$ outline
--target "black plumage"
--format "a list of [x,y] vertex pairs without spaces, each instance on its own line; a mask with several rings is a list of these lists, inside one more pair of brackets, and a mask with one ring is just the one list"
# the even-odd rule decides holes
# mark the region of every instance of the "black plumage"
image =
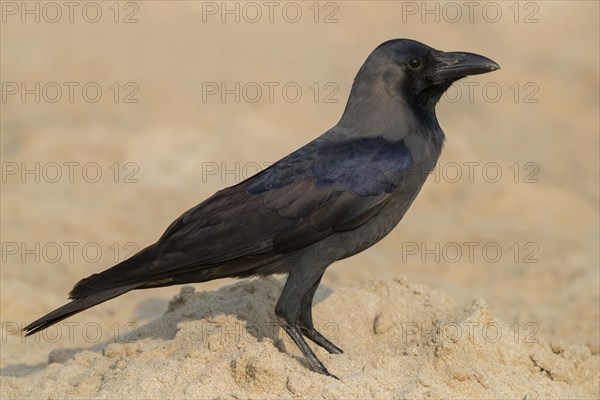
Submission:
[[300,348],[311,370],[330,375],[305,342],[305,336],[332,353],[342,352],[313,328],[311,309],[314,293],[326,268],[334,262],[361,252],[385,237],[399,222],[417,195],[440,154],[445,139],[435,113],[435,106],[443,93],[454,81],[468,75],[490,72],[499,68],[492,60],[470,53],[444,53],[412,40],[398,39],[383,43],[371,53],[356,76],[346,108],[339,123],[324,134],[261,172],[234,186],[222,190],[183,214],[169,226],[157,242],[111,268],[81,280],[70,293],[71,302],[28,325],[25,329],[30,335],[83,310],[132,290],[206,281],[222,278],[287,273],[288,277],[275,311],[281,325]]

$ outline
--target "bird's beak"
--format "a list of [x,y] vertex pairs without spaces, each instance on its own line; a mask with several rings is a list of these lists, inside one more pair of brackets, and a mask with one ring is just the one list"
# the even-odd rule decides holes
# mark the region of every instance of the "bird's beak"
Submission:
[[481,74],[491,72],[501,68],[498,64],[490,59],[477,54],[464,52],[440,52],[436,58],[438,59],[438,64],[435,68],[435,76],[442,79],[459,79],[471,75]]

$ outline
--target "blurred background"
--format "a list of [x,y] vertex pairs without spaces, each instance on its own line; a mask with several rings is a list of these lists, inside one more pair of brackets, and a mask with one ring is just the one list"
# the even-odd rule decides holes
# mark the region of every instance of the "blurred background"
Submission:
[[[500,63],[501,71],[465,79],[451,88],[438,105],[438,117],[448,140],[438,167],[397,229],[374,248],[328,269],[322,283],[332,289],[373,279],[384,280],[399,276],[449,292],[461,304],[481,296],[521,336],[586,344],[598,355],[599,311],[599,3],[586,1],[472,2],[351,1],[245,2],[156,1],[47,3],[2,1],[1,50],[1,273],[2,365],[45,363],[50,350],[57,347],[88,347],[123,333],[127,323],[142,324],[164,313],[168,300],[180,290],[175,287],[131,293],[69,319],[42,337],[28,339],[26,347],[16,329],[66,302],[68,292],[77,280],[109,267],[157,239],[172,220],[219,189],[241,181],[332,127],[341,116],[354,76],[369,53],[384,40],[403,37],[418,40],[440,50],[476,52]],[[198,290],[215,289],[230,280],[195,285]]]

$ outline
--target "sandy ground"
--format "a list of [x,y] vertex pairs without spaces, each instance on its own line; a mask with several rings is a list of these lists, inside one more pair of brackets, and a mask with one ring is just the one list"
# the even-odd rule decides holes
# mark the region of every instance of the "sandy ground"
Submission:
[[[50,366],[40,371],[31,373],[27,380],[14,377],[3,379],[3,397],[194,398],[492,398],[591,398],[597,394],[599,360],[588,347],[515,336],[509,325],[493,316],[484,299],[477,299],[469,305],[458,305],[444,293],[400,279],[388,282],[375,281],[334,291],[322,289],[317,293],[315,310],[320,317],[315,322],[341,347],[349,350],[346,354],[331,356],[321,349],[316,352],[338,376],[340,381],[307,371],[297,348],[278,327],[272,311],[283,283],[270,278],[225,287],[217,291],[197,293],[188,285],[169,304],[168,310],[163,316],[120,340],[93,351],[58,350],[50,354]],[[340,309],[346,309],[348,304],[360,305],[361,312],[349,313],[340,318]]]
[[[40,23],[26,19],[2,2],[4,20],[0,28],[2,189],[0,203],[2,255],[0,277],[2,398],[76,397],[201,398],[213,397],[542,398],[598,398],[600,345],[599,164],[599,7],[597,2],[562,2],[496,3],[502,12],[497,22],[488,3],[481,3],[470,20],[466,7],[457,23],[452,10],[439,3],[439,16],[424,14],[420,2],[354,2],[320,3],[318,16],[312,3],[298,3],[303,15],[296,24],[276,11],[271,24],[266,8],[258,21],[239,3],[240,21],[221,15],[220,2],[121,2],[117,21],[109,3],[101,3],[102,18],[89,23],[78,10],[70,23],[66,8],[60,21],[51,24],[52,9],[41,10]],[[439,166],[398,228],[374,248],[331,267],[325,274],[314,317],[346,352],[339,356],[317,353],[341,381],[332,381],[307,371],[297,351],[272,323],[272,310],[282,283],[277,280],[243,282],[210,292],[234,281],[211,282],[186,289],[171,302],[179,287],[131,293],[62,322],[42,335],[23,340],[17,328],[66,302],[66,294],[77,280],[126,258],[132,250],[152,243],[175,217],[219,189],[235,183],[300,146],[335,124],[343,109],[355,72],[377,44],[395,37],[411,37],[440,49],[478,52],[497,61],[503,70],[460,82],[438,106],[438,117],[449,139]],[[102,97],[92,103],[93,92],[81,93],[85,85],[102,88]],[[73,101],[69,99],[68,84],[75,81]],[[62,87],[63,96],[54,103],[56,86]],[[34,94],[20,96],[23,82]],[[234,92],[221,98],[222,83]],[[300,97],[283,87],[300,88]],[[269,100],[268,84],[276,87]],[[128,16],[139,22],[123,23]]]

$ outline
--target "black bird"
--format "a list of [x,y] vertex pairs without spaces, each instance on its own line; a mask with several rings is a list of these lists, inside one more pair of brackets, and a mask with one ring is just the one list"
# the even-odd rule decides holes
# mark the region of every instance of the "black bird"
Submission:
[[339,123],[325,133],[266,169],[238,184],[220,191],[183,214],[171,224],[157,241],[126,260],[100,273],[94,274],[78,282],[69,294],[71,302],[26,326],[24,330],[30,335],[81,311],[133,290],[200,282],[229,277],[263,276],[278,273],[288,273],[287,281],[274,310],[280,324],[301,350],[311,370],[333,377],[306,343],[304,336],[333,354],[343,352],[314,329],[311,311],[313,296],[327,267],[333,263],[361,252],[385,237],[399,222],[419,192],[441,152],[445,137],[435,114],[436,103],[453,82],[466,76],[490,72],[500,68],[495,62],[478,54],[439,51],[413,40],[397,39],[380,44],[368,57],[355,78],[346,108]]

